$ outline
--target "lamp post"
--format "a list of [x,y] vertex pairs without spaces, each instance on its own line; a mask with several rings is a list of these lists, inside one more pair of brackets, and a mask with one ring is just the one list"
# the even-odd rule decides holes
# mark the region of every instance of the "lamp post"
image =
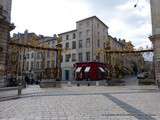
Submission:
[[[24,73],[25,68],[24,70],[26,57],[25,53],[25,49],[24,47],[23,53],[23,57],[22,68],[21,77],[21,81],[18,81],[24,83],[25,82]],[[24,85],[24,84],[23,83],[23,85]]]

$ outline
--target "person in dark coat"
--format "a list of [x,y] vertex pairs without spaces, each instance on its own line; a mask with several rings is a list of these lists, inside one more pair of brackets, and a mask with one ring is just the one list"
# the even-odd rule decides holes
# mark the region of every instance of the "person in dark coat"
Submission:
[[29,80],[28,76],[25,76],[25,80],[26,84],[29,84]]
[[133,70],[135,75],[137,75],[138,71],[136,64],[135,66],[134,64]]

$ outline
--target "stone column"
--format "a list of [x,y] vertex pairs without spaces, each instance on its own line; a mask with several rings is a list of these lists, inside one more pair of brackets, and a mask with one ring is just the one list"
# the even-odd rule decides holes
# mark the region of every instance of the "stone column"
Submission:
[[160,84],[160,34],[158,35],[152,35],[150,38],[151,42],[152,41],[154,52],[154,58],[153,61],[154,59],[153,63],[154,61],[155,76],[156,82],[159,86]]
[[153,43],[154,55],[155,76],[156,81],[158,84],[159,87],[160,85],[160,6],[159,8],[160,4],[160,0],[150,0],[151,5],[151,9],[152,25],[152,37],[151,35],[150,39],[152,42]]
[[10,32],[12,28],[12,25],[6,21],[5,21],[1,19],[0,20],[0,87],[5,86],[4,75],[5,77],[7,64],[7,60],[6,57],[7,59],[7,55],[8,49],[7,51],[8,45],[8,41],[10,37]]
[[8,42],[10,38],[10,31],[15,28],[14,27],[10,22],[11,12],[11,4],[12,0],[0,0],[0,87],[4,87],[5,86],[5,82],[6,82],[4,78],[4,76],[6,77],[7,68],[8,52]]
[[6,59],[5,59],[6,57],[6,53],[7,49],[6,51],[7,45],[7,41],[5,41],[9,38],[7,38],[8,36],[7,32],[8,33],[5,25],[4,24],[0,24],[0,50],[1,48],[0,53],[0,87],[3,86],[4,86],[4,79],[3,78],[5,74],[5,63]]

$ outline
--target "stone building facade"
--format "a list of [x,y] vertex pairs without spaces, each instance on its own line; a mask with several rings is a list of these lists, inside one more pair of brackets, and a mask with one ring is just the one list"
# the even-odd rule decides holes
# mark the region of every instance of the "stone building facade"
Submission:
[[88,62],[95,61],[104,62],[105,60],[105,58],[103,54],[100,54],[96,51],[100,48],[104,49],[105,47],[105,40],[108,39],[108,26],[103,23],[100,19],[95,16],[94,16],[76,22],[76,29],[74,30],[59,34],[59,35],[62,39],[62,48],[67,50],[65,50],[62,54],[63,56],[63,61],[61,65],[62,69],[62,80],[72,80],[74,79],[73,74],[73,64],[77,62]]
[[[115,51],[119,50],[123,50],[124,48],[124,42],[122,40],[115,38],[114,38],[110,35],[107,37],[109,38],[107,42],[106,40],[106,50],[114,50],[112,51],[116,50]],[[122,60],[122,58],[120,54],[113,53],[111,54],[107,54],[106,57],[107,61],[105,61],[109,63],[107,64],[112,64],[110,65],[115,66],[117,64],[121,64]]]
[[[54,71],[56,67],[56,53],[53,51],[37,51],[34,59],[35,61],[35,67],[33,69],[35,75],[37,75],[33,78],[38,79],[46,78],[51,79],[51,78],[53,79],[54,77],[52,73],[54,73]],[[47,48],[56,48],[57,40],[57,36],[55,35],[52,37],[50,37],[40,36],[40,41],[39,45]]]
[[6,72],[7,60],[6,62],[8,47],[8,41],[10,38],[10,32],[13,28],[14,30],[14,28],[13,24],[10,23],[11,9],[11,0],[0,0],[0,87],[2,87],[6,85]]
[[[17,56],[17,62],[15,67],[11,62],[12,69],[15,70],[13,69],[17,70],[15,74],[21,76],[21,75],[26,76],[27,76],[31,79],[39,80],[45,77],[48,77],[49,78],[54,76],[50,74],[49,75],[50,71],[47,76],[44,75],[46,75],[45,72],[47,70],[52,70],[52,73],[56,65],[55,61],[56,57],[56,53],[53,51],[39,50],[28,48],[18,48],[17,46],[15,50],[15,48],[11,46],[11,56]],[[57,38],[55,35],[52,37],[48,37],[40,35],[36,35],[35,33],[28,33],[28,31],[26,31],[23,33],[14,34],[11,40],[13,42],[27,45],[31,45],[37,47],[54,48],[55,48],[57,40]],[[11,57],[11,61],[13,61],[13,58],[15,57]],[[13,54],[14,50],[17,54]],[[17,66],[18,66],[18,68],[14,68]]]

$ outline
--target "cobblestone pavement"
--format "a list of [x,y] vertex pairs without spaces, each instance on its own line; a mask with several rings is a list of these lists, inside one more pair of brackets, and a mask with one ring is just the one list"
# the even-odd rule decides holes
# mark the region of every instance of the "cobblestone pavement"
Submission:
[[0,120],[160,120],[160,106],[159,102],[160,98],[159,90],[154,86],[140,86],[118,87],[106,87],[102,86],[98,87],[94,86],[90,87],[85,86],[79,87],[66,87],[53,89],[41,89],[37,86],[31,86],[21,92],[23,93],[22,98],[18,99],[0,102]]

